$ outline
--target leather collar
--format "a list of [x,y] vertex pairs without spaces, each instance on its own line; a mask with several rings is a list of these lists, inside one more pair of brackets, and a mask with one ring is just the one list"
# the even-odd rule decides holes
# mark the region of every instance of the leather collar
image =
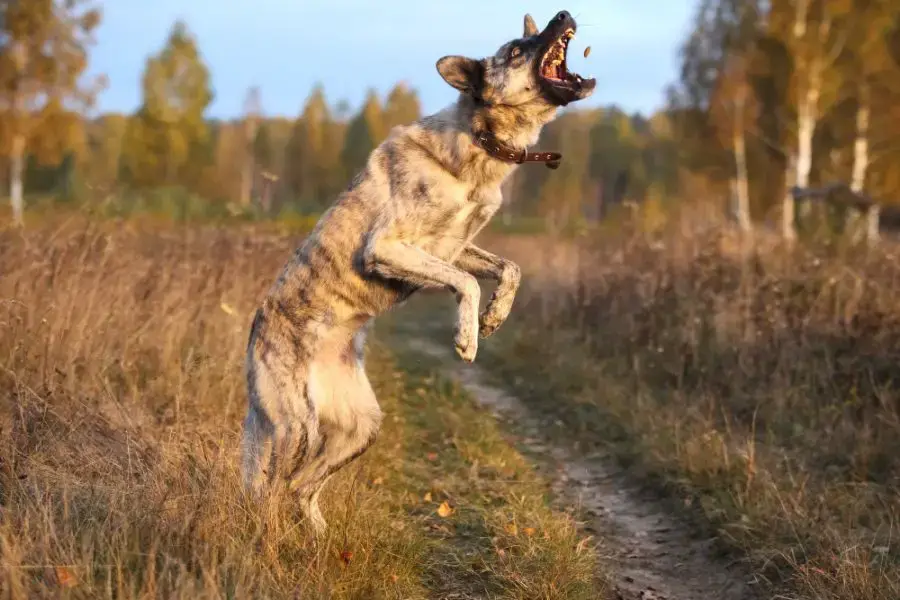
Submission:
[[544,163],[549,169],[555,169],[559,167],[562,156],[559,152],[528,152],[527,149],[517,150],[502,143],[488,132],[482,131],[474,134],[473,139],[474,143],[486,151],[490,156],[503,161],[518,164],[529,162],[537,162]]

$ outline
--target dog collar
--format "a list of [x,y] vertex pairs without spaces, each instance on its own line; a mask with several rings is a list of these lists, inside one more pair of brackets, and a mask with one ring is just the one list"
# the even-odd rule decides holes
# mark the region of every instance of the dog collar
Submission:
[[517,150],[503,144],[492,135],[486,132],[481,132],[474,135],[474,143],[483,149],[491,156],[500,160],[517,164],[529,162],[539,162],[544,163],[549,169],[558,169],[562,156],[559,152],[528,152],[526,148],[521,150]]

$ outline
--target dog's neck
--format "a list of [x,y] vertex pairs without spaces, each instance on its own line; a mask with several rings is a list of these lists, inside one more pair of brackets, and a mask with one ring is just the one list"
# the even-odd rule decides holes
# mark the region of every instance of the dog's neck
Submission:
[[537,142],[543,126],[555,118],[556,110],[553,106],[535,110],[529,110],[518,107],[482,104],[462,93],[457,101],[438,114],[425,119],[426,127],[443,139],[448,153],[443,155],[446,166],[462,180],[478,187],[498,187],[513,171],[518,165],[491,155],[476,142],[476,136],[487,132],[496,140],[514,150],[523,150]]
[[518,150],[524,149],[537,142],[542,127],[554,118],[556,111],[554,107],[524,109],[507,106],[486,106],[478,103],[468,96],[461,95],[459,100],[435,114],[424,117],[407,129],[405,135],[426,152],[429,158],[440,164],[462,182],[477,188],[498,188],[518,165],[493,156],[476,142],[477,133],[489,130],[494,139],[511,148]]
[[485,133],[514,150],[523,150],[536,143],[544,126],[556,117],[556,108],[548,107],[533,111],[523,107],[501,105],[485,104],[465,94],[460,94],[456,108],[461,124],[466,124],[472,137]]

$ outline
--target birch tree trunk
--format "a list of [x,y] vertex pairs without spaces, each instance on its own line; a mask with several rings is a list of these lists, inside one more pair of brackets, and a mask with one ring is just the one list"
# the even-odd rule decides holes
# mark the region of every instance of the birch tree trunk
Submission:
[[792,192],[792,188],[795,184],[796,168],[796,157],[790,154],[787,164],[785,176],[785,193],[782,204],[782,237],[789,242],[796,240],[795,219],[795,201]]
[[24,225],[24,211],[23,184],[25,141],[24,135],[16,134],[12,141],[10,160],[10,198],[14,222],[18,226]]
[[868,151],[868,134],[870,115],[870,107],[864,93],[860,93],[859,105],[856,116],[856,135],[854,145],[854,157],[852,171],[851,190],[856,193],[862,193],[865,188],[865,182],[869,160]]
[[[869,127],[871,111],[867,86],[863,85],[860,90],[858,107],[856,117],[856,136],[854,144],[854,153],[851,184],[851,190],[855,193],[860,194],[864,192],[869,159]],[[866,238],[868,243],[877,243],[879,235],[879,228],[880,206],[872,205],[868,210],[866,217]],[[852,214],[857,217],[855,209]],[[853,219],[858,222],[858,217]]]
[[[808,81],[808,87],[801,101],[798,112],[798,150],[796,160],[796,168],[795,185],[802,189],[808,189],[813,157],[813,141],[818,117],[817,112],[820,91],[819,86],[819,78],[812,73]],[[810,212],[809,201],[805,201],[800,204],[799,211],[801,222],[809,216]]]
[[743,126],[744,120],[744,102],[742,97],[735,102],[735,127],[733,139],[733,149],[735,157],[736,175],[735,189],[737,202],[737,215],[739,226],[743,231],[749,231],[751,227],[748,172],[746,158],[746,146]]
[[24,76],[28,59],[26,46],[20,41],[12,45],[11,53],[16,71],[12,102],[12,120],[13,136],[11,145],[10,164],[10,199],[14,223],[18,226],[24,226],[24,215],[23,180],[26,139],[23,131],[25,115],[24,99],[25,89]]

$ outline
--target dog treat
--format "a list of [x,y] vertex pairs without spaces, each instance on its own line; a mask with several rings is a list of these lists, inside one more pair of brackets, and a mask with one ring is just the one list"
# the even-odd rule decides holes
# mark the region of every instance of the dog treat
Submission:
[[586,59],[589,55],[591,51],[591,47],[589,46],[587,46],[584,51],[584,56]]

